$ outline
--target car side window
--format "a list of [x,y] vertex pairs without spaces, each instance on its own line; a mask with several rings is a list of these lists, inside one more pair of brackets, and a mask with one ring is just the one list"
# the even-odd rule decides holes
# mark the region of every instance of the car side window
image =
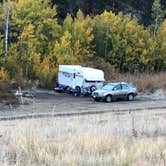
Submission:
[[115,90],[121,90],[121,85],[119,84],[120,85],[116,85],[113,90],[117,91]]
[[129,86],[126,84],[122,84],[122,89],[129,89]]

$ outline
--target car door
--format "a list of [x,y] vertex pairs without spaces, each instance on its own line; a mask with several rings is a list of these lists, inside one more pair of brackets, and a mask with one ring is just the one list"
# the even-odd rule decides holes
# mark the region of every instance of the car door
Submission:
[[118,99],[121,98],[121,92],[122,88],[121,90],[121,84],[117,84],[113,89],[113,97],[114,99]]
[[122,87],[121,94],[122,98],[126,98],[128,94],[129,90],[129,87],[127,83],[126,84],[122,83],[121,85]]

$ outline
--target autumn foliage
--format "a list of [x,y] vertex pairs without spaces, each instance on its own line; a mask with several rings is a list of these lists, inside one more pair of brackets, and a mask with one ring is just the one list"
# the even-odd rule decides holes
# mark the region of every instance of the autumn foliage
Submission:
[[[125,15],[121,13],[115,14],[111,12],[104,11],[102,14],[94,16],[95,17],[85,16],[80,9],[77,13],[75,18],[69,14],[66,17],[62,24],[58,23],[56,11],[56,8],[50,6],[49,1],[31,0],[21,0],[17,1],[13,1],[9,4],[1,4],[0,9],[0,79],[8,80],[20,78],[24,78],[28,80],[38,80],[41,86],[49,86],[57,77],[58,64],[78,64],[100,68],[108,72],[117,71],[122,73],[131,72],[129,73],[155,72],[166,71],[166,20],[159,24],[155,37],[149,28],[139,24],[136,18],[129,14]],[[4,32],[4,19],[6,16],[6,5],[10,5],[10,24],[9,22],[10,31],[9,38],[10,38],[7,56],[4,56],[3,44],[5,39]]]

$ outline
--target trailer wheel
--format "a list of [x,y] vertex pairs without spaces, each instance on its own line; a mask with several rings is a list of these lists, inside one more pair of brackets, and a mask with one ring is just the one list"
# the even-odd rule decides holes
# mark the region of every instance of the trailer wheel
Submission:
[[96,86],[92,85],[90,88],[90,92],[92,93],[93,91],[97,90]]
[[81,88],[78,86],[77,85],[75,89],[76,91],[74,94],[74,96],[80,96],[81,94]]

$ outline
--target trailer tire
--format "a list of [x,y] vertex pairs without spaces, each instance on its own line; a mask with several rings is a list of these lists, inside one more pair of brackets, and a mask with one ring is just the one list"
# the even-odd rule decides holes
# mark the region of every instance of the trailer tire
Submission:
[[74,96],[80,96],[81,94],[81,88],[78,86],[77,85],[75,89],[76,91],[74,94]]
[[96,86],[92,85],[90,88],[90,92],[92,93],[93,91],[97,90]]

